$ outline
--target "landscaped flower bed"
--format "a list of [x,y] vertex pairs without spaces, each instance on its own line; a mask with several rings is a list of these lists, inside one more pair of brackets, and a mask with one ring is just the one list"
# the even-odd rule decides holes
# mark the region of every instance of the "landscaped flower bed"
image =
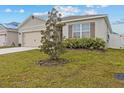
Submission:
[[80,39],[68,39],[64,40],[64,44],[66,48],[70,48],[77,49],[81,48],[84,49],[91,49],[104,50],[106,45],[105,46],[105,41],[101,40],[103,39],[95,38],[96,39],[92,38],[82,38]]

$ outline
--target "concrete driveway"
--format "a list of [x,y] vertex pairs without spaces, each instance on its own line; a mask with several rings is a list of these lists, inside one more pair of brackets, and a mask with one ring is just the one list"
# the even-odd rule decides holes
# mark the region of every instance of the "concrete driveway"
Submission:
[[0,49],[0,55],[5,54],[17,52],[26,51],[35,49],[39,49],[35,47],[15,47],[13,48],[8,48]]

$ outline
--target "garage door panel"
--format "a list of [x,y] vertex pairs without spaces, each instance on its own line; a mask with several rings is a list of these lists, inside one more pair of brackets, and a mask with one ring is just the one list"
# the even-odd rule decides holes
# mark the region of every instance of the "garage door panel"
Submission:
[[36,47],[40,45],[41,37],[41,33],[39,32],[30,32],[22,34],[24,35],[23,38],[24,39],[23,42],[24,46],[31,47]]

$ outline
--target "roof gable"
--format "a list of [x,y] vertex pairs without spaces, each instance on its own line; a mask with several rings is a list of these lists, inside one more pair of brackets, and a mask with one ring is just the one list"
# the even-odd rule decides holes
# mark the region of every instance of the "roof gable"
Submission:
[[[29,21],[33,19],[39,20],[41,22],[45,22],[45,20],[39,18],[34,16],[29,16],[27,19],[18,26],[18,29],[22,27],[27,24],[28,24]],[[33,24],[33,23],[32,22],[32,24]],[[37,24],[38,24],[38,23],[37,22]]]
[[17,29],[17,28],[20,23],[16,22],[12,22],[8,23],[5,23],[2,25],[8,29]]
[[17,31],[17,25],[20,23],[14,22],[10,22],[12,23],[8,23],[0,24],[0,32],[2,33],[8,31]]
[[21,31],[26,32],[24,31],[28,32],[26,31],[30,32],[28,31],[34,31],[45,30],[45,25],[46,21],[43,20],[33,16],[31,16],[25,20],[19,27],[19,29],[18,27],[19,31]]

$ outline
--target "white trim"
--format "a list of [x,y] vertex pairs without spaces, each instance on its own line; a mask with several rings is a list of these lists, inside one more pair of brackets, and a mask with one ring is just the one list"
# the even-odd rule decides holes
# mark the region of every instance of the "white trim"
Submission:
[[82,30],[81,32],[82,28],[82,24],[80,24],[80,38],[82,38]]
[[41,30],[42,29],[38,29],[34,30],[25,30],[21,31],[22,33],[29,32],[29,33],[32,32],[40,32]]
[[8,32],[13,32],[18,33],[18,30],[8,30]]
[[110,29],[110,33],[112,33],[112,28],[109,20],[107,16],[105,18],[105,22],[106,22],[109,29]]
[[92,17],[80,18],[71,20],[61,21],[62,23],[66,22],[70,22],[83,20],[87,20],[92,19],[101,18],[108,17],[105,15],[101,16]]

